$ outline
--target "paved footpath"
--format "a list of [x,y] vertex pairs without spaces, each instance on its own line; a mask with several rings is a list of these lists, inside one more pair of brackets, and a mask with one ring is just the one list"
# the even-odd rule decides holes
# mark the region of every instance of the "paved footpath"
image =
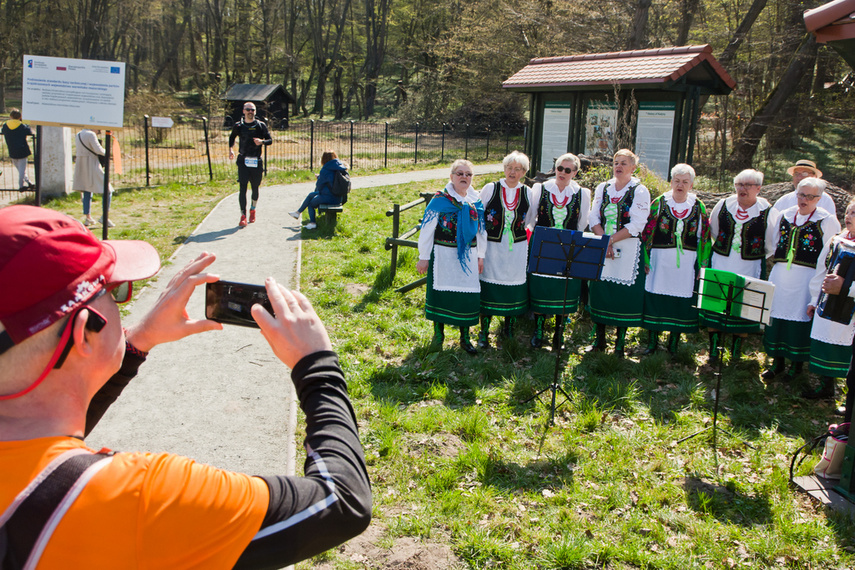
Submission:
[[[96,448],[102,446],[117,450],[171,451],[218,467],[261,475],[294,473],[296,412],[289,370],[274,355],[257,329],[227,326],[221,331],[208,332],[155,348],[137,376],[88,438],[86,443]],[[152,306],[173,275],[205,250],[216,254],[217,260],[209,270],[227,280],[260,284],[270,274],[288,287],[298,287],[301,249],[300,223],[286,213],[297,209],[305,196],[315,188],[313,183],[261,187],[257,222],[241,229],[236,225],[240,215],[236,193],[219,203],[167,263],[159,275],[132,303],[126,323],[133,323]],[[354,194],[363,188],[426,180],[448,180],[448,167],[440,169],[352,178]],[[187,312],[194,318],[204,318],[203,286],[192,297]],[[475,174],[501,172],[501,164],[475,166]]]

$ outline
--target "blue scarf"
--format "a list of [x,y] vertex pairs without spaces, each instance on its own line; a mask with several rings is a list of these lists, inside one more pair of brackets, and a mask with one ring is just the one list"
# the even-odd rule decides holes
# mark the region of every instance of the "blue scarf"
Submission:
[[480,200],[472,204],[464,202],[459,202],[448,193],[453,186],[449,183],[443,191],[436,193],[426,208],[423,220],[423,224],[442,214],[456,214],[457,220],[457,255],[464,273],[470,273],[468,262],[470,254],[471,242],[484,227],[484,207]]

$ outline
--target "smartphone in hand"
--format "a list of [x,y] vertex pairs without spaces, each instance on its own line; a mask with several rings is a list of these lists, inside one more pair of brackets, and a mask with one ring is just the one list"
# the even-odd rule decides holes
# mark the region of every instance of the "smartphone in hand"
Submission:
[[221,280],[216,282],[206,284],[205,307],[205,318],[224,324],[229,324],[257,328],[258,326],[251,314],[251,307],[255,304],[260,304],[272,314],[274,313],[264,285],[255,285]]

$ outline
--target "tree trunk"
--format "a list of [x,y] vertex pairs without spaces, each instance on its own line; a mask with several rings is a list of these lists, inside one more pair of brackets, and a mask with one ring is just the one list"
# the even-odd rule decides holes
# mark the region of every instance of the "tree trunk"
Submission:
[[700,0],[682,0],[682,8],[683,16],[679,24],[676,42],[676,46],[682,46],[687,44],[690,29],[699,4]]
[[376,83],[380,73],[386,54],[387,25],[390,8],[391,0],[365,0],[365,27],[367,32],[366,45],[366,55],[363,67],[366,85],[364,114],[366,118],[373,116],[377,90]]
[[628,50],[641,49],[646,45],[646,31],[650,7],[653,0],[638,0],[629,41],[627,47]]
[[725,165],[728,170],[737,171],[750,167],[758,146],[768,128],[775,120],[779,112],[787,101],[797,90],[803,76],[808,70],[814,59],[811,55],[816,50],[816,40],[813,34],[808,33],[805,37],[780,80],[763,104],[749,122],[734,145],[733,150]]
[[745,37],[764,8],[768,0],[754,0],[751,6],[727,46],[718,59],[719,63],[726,69],[735,56]]

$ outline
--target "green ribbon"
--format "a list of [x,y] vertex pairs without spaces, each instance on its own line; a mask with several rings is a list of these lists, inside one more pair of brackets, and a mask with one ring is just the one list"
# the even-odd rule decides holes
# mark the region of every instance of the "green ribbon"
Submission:
[[787,254],[787,269],[790,270],[792,264],[795,256],[795,246],[796,230],[791,232],[790,242]]

